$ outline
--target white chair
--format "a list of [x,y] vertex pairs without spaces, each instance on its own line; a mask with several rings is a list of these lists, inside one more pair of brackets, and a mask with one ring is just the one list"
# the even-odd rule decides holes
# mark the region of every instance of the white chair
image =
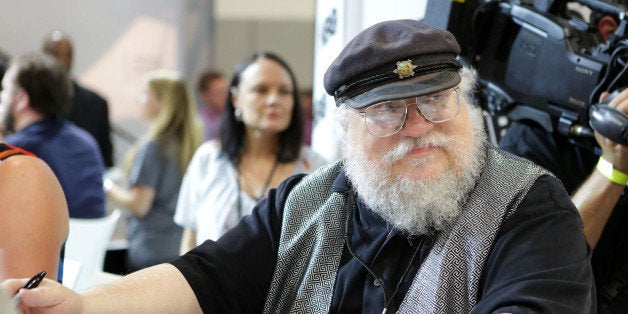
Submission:
[[[65,244],[65,255],[64,259],[75,261],[80,263],[80,270],[74,284],[72,285],[74,290],[79,292],[85,290],[93,285],[96,274],[103,270],[105,254],[111,237],[121,213],[119,209],[115,209],[112,213],[105,217],[94,219],[84,219],[70,218],[69,225],[69,234]],[[68,286],[71,285],[68,281]]]
[[65,257],[63,263],[63,273],[62,284],[70,289],[74,289],[80,273],[82,266],[81,262]]

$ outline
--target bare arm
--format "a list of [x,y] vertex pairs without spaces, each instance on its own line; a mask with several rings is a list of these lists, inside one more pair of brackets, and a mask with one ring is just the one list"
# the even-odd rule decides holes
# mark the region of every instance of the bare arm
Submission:
[[[598,170],[594,170],[590,177],[586,180],[573,196],[572,200],[578,209],[582,218],[584,225],[584,233],[591,247],[595,247],[600,237],[609,217],[621,194],[625,186],[614,183],[602,175]],[[604,158],[614,165],[615,168],[624,173],[628,173],[628,147],[623,146],[603,137],[596,133],[596,140],[602,149]],[[619,95],[608,105],[628,114],[628,88]]]
[[150,187],[140,185],[134,186],[129,189],[126,189],[115,184],[113,184],[107,193],[107,197],[122,206],[130,210],[135,216],[144,217],[149,211],[155,197],[155,190]]
[[66,201],[61,187],[57,179],[49,167],[40,159],[28,156],[13,156],[0,163],[0,181],[2,185],[0,189],[0,218],[0,280],[5,278],[30,277],[42,270],[46,270],[48,278],[56,280],[61,247],[68,235],[68,211]]
[[180,251],[180,255],[182,255],[186,253],[195,247],[196,247],[196,232],[190,228],[184,228],[184,229],[181,242]]
[[[82,294],[78,294],[54,281],[46,280],[37,289],[21,291],[22,307],[23,312],[28,306],[32,310],[43,313],[202,313],[200,306],[193,291],[181,273],[173,266],[169,264],[160,264],[128,275],[110,284],[92,288]],[[2,288],[11,295],[23,285],[26,280],[8,280],[2,283]]]
[[624,187],[610,181],[597,171],[594,171],[591,176],[587,179],[572,198],[572,200],[578,209],[582,218],[584,225],[584,234],[591,247],[595,247],[601,235],[607,221],[622,192]]

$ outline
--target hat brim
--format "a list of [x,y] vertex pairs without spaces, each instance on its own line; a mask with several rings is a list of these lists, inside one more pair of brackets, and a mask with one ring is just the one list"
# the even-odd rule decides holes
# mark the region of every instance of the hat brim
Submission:
[[342,100],[347,105],[355,109],[361,109],[380,102],[390,100],[403,99],[415,97],[437,92],[453,87],[460,83],[461,78],[457,70],[451,70],[428,74],[409,79],[401,80],[376,87],[356,96]]

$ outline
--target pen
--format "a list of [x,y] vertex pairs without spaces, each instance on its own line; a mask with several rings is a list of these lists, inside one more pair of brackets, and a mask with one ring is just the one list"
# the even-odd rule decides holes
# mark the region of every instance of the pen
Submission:
[[[46,273],[46,271],[41,271],[30,279],[20,290],[23,289],[32,289],[37,287],[45,277]],[[18,290],[18,293],[13,296],[10,302],[13,307],[17,307],[21,301],[20,294]]]

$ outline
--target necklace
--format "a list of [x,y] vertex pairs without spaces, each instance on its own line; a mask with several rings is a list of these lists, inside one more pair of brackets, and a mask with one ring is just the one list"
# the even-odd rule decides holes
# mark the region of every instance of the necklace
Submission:
[[[276,159],[270,171],[258,196],[250,196],[257,202],[266,194],[267,190],[277,168],[279,163],[278,159]],[[237,196],[237,200],[238,220],[243,217],[242,211],[241,198],[242,188],[241,190],[240,178],[241,174],[240,167],[239,164],[237,168],[236,180],[238,191]]]

